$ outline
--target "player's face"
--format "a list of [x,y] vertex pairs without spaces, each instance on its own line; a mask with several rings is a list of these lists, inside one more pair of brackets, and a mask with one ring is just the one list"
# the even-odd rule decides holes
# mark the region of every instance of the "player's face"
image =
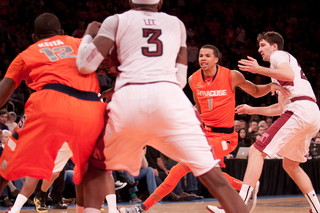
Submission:
[[199,56],[198,61],[199,59],[199,64],[202,70],[207,71],[205,70],[209,70],[215,67],[218,60],[215,56],[212,49],[202,48],[199,52]]
[[258,52],[261,54],[263,61],[270,61],[270,57],[273,51],[273,47],[265,40],[264,39],[259,42],[259,47]]

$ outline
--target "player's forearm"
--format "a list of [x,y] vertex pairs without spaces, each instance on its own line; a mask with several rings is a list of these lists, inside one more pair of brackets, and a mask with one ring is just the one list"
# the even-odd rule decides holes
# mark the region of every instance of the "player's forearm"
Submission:
[[252,113],[250,114],[257,114],[267,116],[276,116],[281,115],[281,114],[283,110],[280,104],[278,102],[277,104],[269,105],[271,106],[261,107],[252,107]]
[[266,76],[282,81],[293,81],[294,77],[294,75],[292,69],[289,67],[284,66],[280,68],[273,68],[263,67],[261,65],[257,73],[262,75]]
[[256,98],[262,97],[268,94],[271,90],[271,85],[269,84],[265,84],[267,85],[257,85],[255,86],[255,90],[253,91],[256,91],[252,94],[251,95]]

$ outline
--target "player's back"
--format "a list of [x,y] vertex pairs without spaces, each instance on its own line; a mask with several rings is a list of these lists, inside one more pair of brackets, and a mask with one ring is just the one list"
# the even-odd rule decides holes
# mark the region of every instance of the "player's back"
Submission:
[[181,44],[185,43],[182,38],[183,30],[185,33],[185,28],[182,22],[176,17],[168,15],[164,13],[138,10],[130,10],[126,12],[118,15],[118,27],[115,41],[117,48],[118,58],[120,65],[118,68],[121,73],[118,78],[116,84],[116,90],[127,83],[144,83],[160,81],[164,81],[177,82],[175,74],[176,70],[175,66],[177,55],[180,49]]
[[57,35],[52,37],[41,40],[30,46],[24,51],[20,55],[27,66],[29,68],[27,73],[26,82],[29,87],[35,90],[41,90],[44,85],[52,83],[57,83],[69,86],[82,91],[91,91],[99,94],[99,86],[96,74],[95,73],[87,75],[80,74],[76,65],[76,57],[81,40],[70,36]]

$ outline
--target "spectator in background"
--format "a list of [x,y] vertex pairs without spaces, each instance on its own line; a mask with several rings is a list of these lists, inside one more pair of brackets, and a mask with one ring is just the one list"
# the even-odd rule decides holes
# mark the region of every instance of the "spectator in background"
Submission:
[[1,109],[0,112],[0,130],[9,130],[8,125],[7,127],[6,123],[8,119],[8,111],[5,109]]
[[[140,172],[138,176],[136,177],[131,176],[128,172],[125,172],[129,179],[134,182],[136,181],[140,181],[141,183],[141,179],[146,178],[147,188],[150,196],[156,189],[157,187],[155,177],[155,175],[153,171],[153,168],[149,167],[148,162],[145,156],[146,152],[146,146],[143,150],[141,157],[141,162],[142,160]],[[136,185],[134,188],[129,189],[130,199],[129,201],[132,203],[138,203],[143,201],[139,198],[138,199],[137,195],[138,189]]]
[[271,117],[267,117],[266,119],[267,129],[271,126],[273,122],[273,118]]
[[258,129],[257,133],[261,135],[263,135],[263,134],[266,130],[265,126],[261,125],[257,127],[259,128]]
[[77,29],[73,31],[72,36],[78,38],[82,38],[84,34],[86,29],[85,28],[85,23],[82,21],[81,20],[78,24],[78,28]]
[[256,121],[251,121],[249,124],[248,132],[247,134],[247,138],[251,140],[253,134],[257,132],[258,130],[258,122]]
[[234,129],[238,134],[241,127],[241,122],[239,120],[235,120],[234,123]]
[[253,144],[258,140],[259,140],[262,135],[259,133],[257,132],[252,135],[251,144]]
[[240,128],[243,128],[247,130],[248,129],[247,125],[247,121],[246,121],[242,119],[240,119]]
[[16,121],[15,123],[17,117],[16,113],[12,111],[11,110],[8,114],[9,116],[7,120],[6,124],[8,127],[10,132],[13,132],[13,130],[17,125]]
[[230,153],[234,156],[232,157],[235,158],[238,152],[240,146],[241,147],[250,147],[251,143],[251,140],[247,139],[247,130],[244,128],[240,128],[240,129],[238,133],[238,144],[234,151]]
[[261,120],[258,124],[258,127],[262,126],[266,129],[265,130],[269,127],[268,126],[265,120]]

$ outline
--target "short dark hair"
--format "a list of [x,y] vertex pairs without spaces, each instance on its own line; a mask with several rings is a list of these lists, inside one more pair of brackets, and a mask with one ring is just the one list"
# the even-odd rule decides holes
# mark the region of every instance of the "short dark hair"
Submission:
[[272,45],[275,43],[278,45],[278,50],[284,50],[284,40],[280,33],[272,31],[267,31],[269,32],[264,32],[258,35],[257,37],[257,41],[259,42],[264,39],[265,40]]
[[61,30],[61,25],[59,19],[54,14],[50,13],[43,13],[36,18],[34,22],[34,32],[38,39],[42,39],[47,37],[50,36],[60,34]]
[[7,109],[3,108],[4,109],[0,109],[0,115],[7,114],[8,114],[8,113]]
[[216,46],[209,44],[205,44],[207,45],[203,45],[200,49],[205,49],[203,48],[208,49],[212,49],[215,57],[218,58],[219,56],[219,50]]

